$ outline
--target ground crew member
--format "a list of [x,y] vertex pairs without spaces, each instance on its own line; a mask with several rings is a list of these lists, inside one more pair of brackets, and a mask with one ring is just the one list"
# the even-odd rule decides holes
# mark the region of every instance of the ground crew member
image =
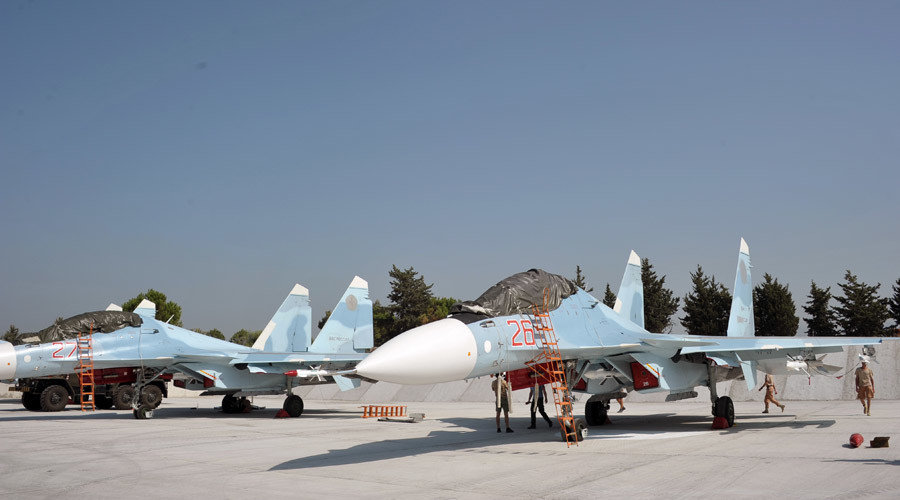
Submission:
[[535,385],[530,388],[529,396],[526,404],[530,404],[531,424],[528,429],[536,429],[536,414],[538,410],[551,429],[552,427],[552,421],[545,412],[544,403],[546,399],[546,394],[545,385],[537,383],[537,378],[535,378]]
[[872,371],[868,368],[866,360],[862,360],[861,367],[857,368],[855,373],[856,377],[856,387],[858,395],[858,399],[862,402],[864,414],[868,416],[870,415],[870,410],[871,400],[874,396],[874,379]]
[[764,388],[766,389],[765,400],[764,399],[765,408],[762,413],[769,413],[769,406],[770,402],[775,405],[781,408],[782,412],[784,411],[785,405],[778,402],[775,398],[777,391],[774,384],[773,378],[771,374],[766,374],[763,386],[760,387],[760,391]]
[[[498,374],[497,379],[493,380],[491,387],[496,396],[496,418],[497,432],[501,433],[500,422],[500,417],[501,409],[504,413],[505,422],[506,428],[506,432],[509,433],[515,432],[509,427],[509,411],[510,407],[509,403],[511,399],[510,386],[503,375]],[[498,393],[498,385],[500,389]]]

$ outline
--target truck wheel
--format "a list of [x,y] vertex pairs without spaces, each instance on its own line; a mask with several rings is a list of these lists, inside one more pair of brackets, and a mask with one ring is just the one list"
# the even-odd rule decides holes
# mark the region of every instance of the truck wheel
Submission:
[[161,389],[157,385],[151,384],[142,388],[141,393],[141,405],[153,409],[157,408],[161,403],[163,397]]
[[113,401],[114,405],[117,410],[125,410],[132,409],[132,404],[134,393],[134,388],[129,385],[121,385],[116,390],[113,397]]
[[22,404],[27,410],[32,411],[41,411],[40,396],[41,395],[29,392],[22,393]]
[[301,397],[296,395],[289,395],[286,399],[283,405],[283,409],[288,413],[290,417],[298,417],[302,414],[304,407],[304,403]]
[[68,403],[69,397],[68,391],[60,385],[55,384],[46,387],[41,393],[40,398],[40,408],[42,411],[55,412],[64,410]]
[[114,404],[113,398],[108,396],[102,395],[95,395],[94,403],[96,408],[102,410],[107,410],[112,408]]

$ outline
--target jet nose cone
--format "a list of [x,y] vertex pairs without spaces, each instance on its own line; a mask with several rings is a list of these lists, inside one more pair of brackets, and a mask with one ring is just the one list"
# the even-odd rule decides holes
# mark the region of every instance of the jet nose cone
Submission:
[[377,380],[410,385],[438,383],[464,379],[473,369],[477,356],[477,348],[474,336],[467,326],[459,320],[447,318],[412,329],[399,335],[378,348],[357,365],[356,370],[359,375]]
[[15,374],[17,365],[15,348],[11,343],[4,341],[0,341],[0,380],[10,380],[16,378]]

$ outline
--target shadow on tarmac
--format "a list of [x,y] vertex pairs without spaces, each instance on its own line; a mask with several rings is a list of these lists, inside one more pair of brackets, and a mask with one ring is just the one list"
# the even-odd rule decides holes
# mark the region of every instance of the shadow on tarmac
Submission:
[[833,462],[858,463],[869,465],[885,465],[900,466],[900,460],[896,460],[878,459],[872,458],[874,459],[843,459],[829,460],[829,462]]
[[[82,412],[74,407],[58,412],[34,412],[23,408],[5,409],[0,409],[4,421],[30,421],[41,420],[62,421],[86,419],[90,420],[135,419],[131,410],[97,410],[89,412]],[[223,413],[221,409],[184,407],[168,408],[164,406],[153,411],[153,420],[187,418],[192,419],[204,418],[211,419],[240,419],[255,418],[274,419],[280,407],[275,407],[259,409],[246,413],[229,414]],[[360,412],[356,410],[305,409],[300,419],[307,417],[319,419],[341,419],[359,417]]]
[[[534,442],[556,442],[561,440],[558,424],[555,420],[552,429],[545,428],[540,421],[537,430],[524,429],[530,423],[530,419],[521,417],[510,419],[514,434],[496,433],[494,418],[453,418],[435,419],[459,427],[460,431],[448,430],[432,431],[426,436],[393,440],[376,441],[357,445],[344,449],[335,449],[321,454],[293,459],[274,466],[270,470],[295,470],[364,463],[419,455],[439,451],[455,451],[471,449],[476,452],[488,452],[492,446]],[[712,417],[664,413],[647,415],[619,416],[608,425],[591,427],[587,440],[641,438],[629,435],[661,433],[690,435],[699,432],[710,432]],[[718,433],[726,433],[777,428],[797,429],[807,427],[826,428],[835,424],[835,420],[798,420],[790,414],[791,420],[756,422],[742,422],[743,417],[739,418],[736,426]],[[547,455],[546,450],[533,453]]]

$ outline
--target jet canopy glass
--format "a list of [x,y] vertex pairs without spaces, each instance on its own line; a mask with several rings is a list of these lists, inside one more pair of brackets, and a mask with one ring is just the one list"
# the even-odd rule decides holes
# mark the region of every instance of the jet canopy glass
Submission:
[[95,333],[110,333],[129,326],[136,327],[142,324],[141,316],[131,312],[117,311],[95,311],[81,314],[65,319],[38,332],[21,334],[16,338],[23,343],[43,343],[78,337],[79,332],[87,333],[91,331]]
[[560,275],[552,274],[540,269],[530,269],[530,270],[512,275],[491,287],[475,300],[456,303],[450,308],[450,316],[466,323],[471,323],[485,318],[521,314],[531,314],[533,305],[542,305],[544,290],[549,290],[548,310],[558,309],[564,299],[576,293],[577,288],[574,282]]

